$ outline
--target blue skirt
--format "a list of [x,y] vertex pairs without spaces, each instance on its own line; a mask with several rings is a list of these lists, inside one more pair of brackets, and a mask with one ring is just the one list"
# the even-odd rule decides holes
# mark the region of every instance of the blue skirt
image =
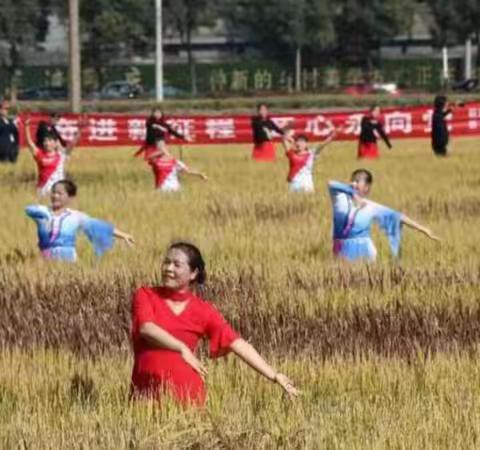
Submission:
[[376,249],[370,237],[358,237],[360,238],[338,239],[334,239],[333,249],[334,255],[345,259],[349,261],[356,261],[360,260],[375,261],[377,254]]

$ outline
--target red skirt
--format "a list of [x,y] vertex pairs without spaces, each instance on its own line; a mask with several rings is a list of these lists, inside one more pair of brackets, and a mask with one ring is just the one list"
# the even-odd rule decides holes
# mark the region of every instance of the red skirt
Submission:
[[369,159],[376,159],[379,157],[379,153],[377,143],[373,142],[359,142],[358,149],[358,158],[360,159],[364,158]]
[[259,161],[274,161],[276,158],[276,152],[274,144],[270,140],[259,144],[255,144],[252,154],[252,159]]

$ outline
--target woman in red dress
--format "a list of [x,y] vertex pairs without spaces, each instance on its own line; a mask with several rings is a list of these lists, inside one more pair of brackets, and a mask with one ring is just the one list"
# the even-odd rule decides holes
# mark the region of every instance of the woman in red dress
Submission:
[[274,144],[272,140],[274,133],[283,136],[284,131],[270,118],[267,105],[262,103],[257,106],[257,114],[251,118],[251,124],[254,147],[253,146],[252,159],[259,161],[274,161],[276,158],[276,152]]
[[194,294],[191,289],[198,284],[203,284],[206,278],[205,264],[199,250],[190,243],[181,242],[170,245],[162,265],[162,287],[143,287],[137,290],[133,296],[132,315],[132,335],[134,350],[134,364],[132,376],[132,393],[135,398],[142,397],[160,399],[166,392],[182,404],[204,405],[206,398],[204,378],[207,374],[206,368],[194,354],[200,339],[206,337],[209,341],[210,357],[215,358],[225,355],[231,351],[266,378],[280,385],[289,396],[296,396],[298,391],[286,376],[277,372],[260,356],[256,350],[236,333],[213,305]]
[[377,135],[381,137],[390,150],[392,147],[390,140],[385,132],[381,118],[381,108],[377,105],[375,105],[370,108],[369,113],[362,118],[361,123],[361,129],[358,146],[358,159],[377,159],[379,156],[379,152],[377,142]]

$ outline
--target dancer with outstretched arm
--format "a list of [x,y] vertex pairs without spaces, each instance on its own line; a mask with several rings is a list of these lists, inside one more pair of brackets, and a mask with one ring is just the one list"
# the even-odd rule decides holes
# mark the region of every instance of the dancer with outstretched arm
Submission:
[[274,133],[283,136],[284,132],[270,117],[267,105],[262,103],[257,106],[257,114],[251,118],[251,124],[254,147],[253,146],[252,159],[259,161],[272,161],[276,159],[276,152],[274,144],[272,141]]
[[52,187],[56,182],[65,178],[65,166],[67,161],[70,157],[79,138],[79,132],[72,142],[65,142],[65,146],[59,141],[57,135],[49,131],[41,132],[42,141],[39,147],[32,139],[30,128],[31,119],[27,118],[24,123],[25,125],[25,132],[26,142],[32,156],[37,165],[38,172],[37,193],[40,196],[46,196],[50,195]]
[[289,184],[289,188],[291,192],[314,192],[313,171],[315,161],[325,147],[333,141],[339,130],[335,130],[313,150],[308,147],[308,138],[303,134],[295,136],[293,130],[285,130],[285,132],[282,142],[289,165],[289,170],[287,180]]
[[149,154],[147,161],[151,168],[154,175],[155,189],[156,189],[162,192],[176,192],[181,190],[180,178],[180,174],[184,173],[190,175],[197,177],[207,182],[208,178],[205,174],[196,170],[192,169],[183,162],[173,157],[170,153],[166,146],[161,146],[154,152]]
[[402,226],[405,225],[423,234],[434,241],[440,240],[430,229],[414,221],[404,214],[372,201],[367,198],[370,192],[373,181],[373,175],[367,169],[358,169],[352,173],[350,184],[330,180],[328,186],[333,209],[333,251],[336,256],[348,261],[355,261],[359,260],[372,261],[376,260],[377,252],[371,237],[371,226],[375,221],[388,238],[392,254],[398,257],[402,236]]
[[132,334],[134,357],[134,363],[131,381],[131,394],[134,399],[144,398],[157,400],[161,403],[163,397],[167,395],[183,405],[204,406],[206,399],[205,379],[208,375],[206,367],[196,354],[199,341],[203,338],[209,341],[209,353],[211,358],[217,358],[233,353],[266,379],[277,384],[288,396],[295,397],[300,392],[287,377],[276,370],[262,358],[253,346],[243,339],[232,328],[213,304],[199,296],[195,291],[197,287],[203,285],[206,280],[205,263],[198,247],[186,242],[179,242],[171,245],[164,256],[160,269],[162,282],[160,286],[142,287],[134,293],[132,305]]
[[361,120],[361,127],[358,146],[358,159],[376,159],[379,157],[379,153],[377,141],[377,136],[381,137],[389,149],[391,149],[392,145],[384,129],[381,119],[381,108],[377,105],[373,105],[368,112]]
[[151,154],[159,150],[167,151],[168,150],[166,142],[169,136],[173,136],[179,139],[181,139],[187,142],[192,142],[189,137],[182,134],[176,130],[168,123],[165,115],[161,109],[157,107],[152,109],[150,116],[146,119],[146,136],[145,141],[141,148],[134,154],[135,158],[143,154],[145,160],[148,160]]
[[36,223],[38,236],[38,244],[41,254],[45,259],[50,260],[73,262],[77,261],[76,242],[77,234],[83,231],[92,244],[97,256],[101,256],[114,245],[114,238],[120,239],[133,246],[134,240],[132,236],[117,229],[110,223],[93,218],[82,212],[68,208],[77,193],[77,186],[71,180],[60,180],[54,183],[51,192],[51,203],[50,207],[42,205],[33,205],[26,207],[25,212]]

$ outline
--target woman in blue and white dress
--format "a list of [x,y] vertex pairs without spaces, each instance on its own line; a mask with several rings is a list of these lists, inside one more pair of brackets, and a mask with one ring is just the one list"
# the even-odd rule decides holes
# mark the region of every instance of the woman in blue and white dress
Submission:
[[328,185],[333,209],[333,251],[335,255],[349,261],[363,260],[372,261],[376,260],[377,252],[371,237],[371,226],[375,221],[387,236],[393,256],[398,256],[400,248],[403,224],[422,233],[431,239],[438,241],[438,237],[434,235],[430,229],[417,223],[402,213],[367,199],[373,180],[373,176],[368,170],[359,169],[353,172],[350,185],[335,181],[330,181]]
[[114,238],[123,239],[128,245],[133,245],[134,241],[133,237],[128,234],[114,228],[112,224],[98,219],[92,218],[82,212],[68,208],[71,201],[76,195],[77,189],[76,185],[70,180],[59,180],[53,186],[51,192],[51,207],[40,205],[32,205],[25,208],[26,214],[36,222],[38,235],[38,244],[42,255],[45,259],[75,262],[77,258],[76,245],[76,239],[79,231],[83,231],[92,244],[97,256],[101,256],[113,246]]

